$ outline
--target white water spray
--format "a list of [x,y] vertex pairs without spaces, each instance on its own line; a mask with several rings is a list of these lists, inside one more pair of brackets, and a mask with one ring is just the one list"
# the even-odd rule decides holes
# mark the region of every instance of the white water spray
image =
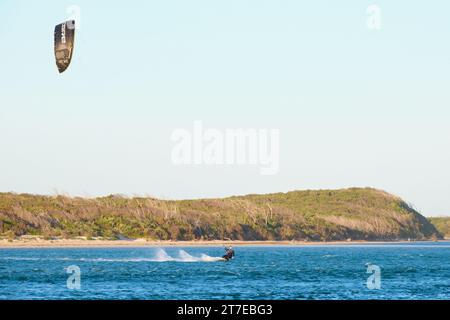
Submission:
[[158,249],[156,253],[155,257],[156,258],[151,261],[158,262],[168,262],[172,261],[179,262],[214,262],[223,260],[223,258],[221,257],[212,257],[205,254],[201,254],[199,257],[190,255],[190,254],[183,250],[179,250],[178,252],[178,256],[177,257],[173,257],[168,254],[167,253],[164,249]]

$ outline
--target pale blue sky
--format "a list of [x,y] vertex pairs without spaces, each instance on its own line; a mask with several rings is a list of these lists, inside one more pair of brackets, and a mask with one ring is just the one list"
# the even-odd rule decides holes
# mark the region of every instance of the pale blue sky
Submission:
[[[36,1],[0,0],[0,191],[10,191],[49,194],[57,192],[93,196],[113,193],[149,195],[165,198],[192,198],[286,191],[300,189],[370,186],[386,190],[402,197],[426,215],[450,215],[450,25],[450,2],[444,1],[279,0],[123,1]],[[177,128],[191,128],[194,120],[201,120],[207,128],[270,128],[281,129],[280,172],[274,176],[261,176],[257,167],[174,167],[170,160],[172,131]],[[58,75],[53,56],[53,27],[67,18],[66,8],[73,3],[81,8],[81,28],[78,32],[74,59],[69,70],[63,75]],[[382,11],[382,31],[371,31],[366,28],[366,7],[377,3]]]

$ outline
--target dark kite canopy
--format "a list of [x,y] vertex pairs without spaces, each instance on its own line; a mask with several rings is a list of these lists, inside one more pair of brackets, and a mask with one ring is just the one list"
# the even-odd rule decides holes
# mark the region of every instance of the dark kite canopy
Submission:
[[75,21],[71,20],[60,24],[55,27],[54,36],[54,50],[56,62],[59,72],[62,73],[68,68],[71,62],[73,54],[75,37]]

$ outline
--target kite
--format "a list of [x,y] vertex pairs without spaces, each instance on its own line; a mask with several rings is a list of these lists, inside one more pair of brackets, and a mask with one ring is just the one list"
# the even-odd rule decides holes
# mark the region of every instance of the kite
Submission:
[[55,27],[54,36],[54,52],[57,66],[60,73],[66,71],[70,64],[72,59],[74,49],[75,33],[75,21],[71,20],[60,24]]

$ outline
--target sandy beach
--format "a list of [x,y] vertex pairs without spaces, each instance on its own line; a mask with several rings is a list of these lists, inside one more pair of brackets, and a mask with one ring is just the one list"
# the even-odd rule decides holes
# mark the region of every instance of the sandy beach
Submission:
[[344,241],[322,242],[292,241],[226,241],[220,240],[206,241],[202,240],[196,241],[157,241],[144,239],[126,240],[98,240],[76,239],[62,239],[48,240],[40,238],[31,238],[11,240],[5,239],[0,240],[0,248],[83,248],[124,247],[165,247],[178,246],[182,247],[197,246],[224,246],[228,245],[239,246],[274,246],[278,245],[287,246],[291,246],[331,245],[374,244],[402,243],[408,243],[408,241],[375,241],[371,242],[365,241]]

